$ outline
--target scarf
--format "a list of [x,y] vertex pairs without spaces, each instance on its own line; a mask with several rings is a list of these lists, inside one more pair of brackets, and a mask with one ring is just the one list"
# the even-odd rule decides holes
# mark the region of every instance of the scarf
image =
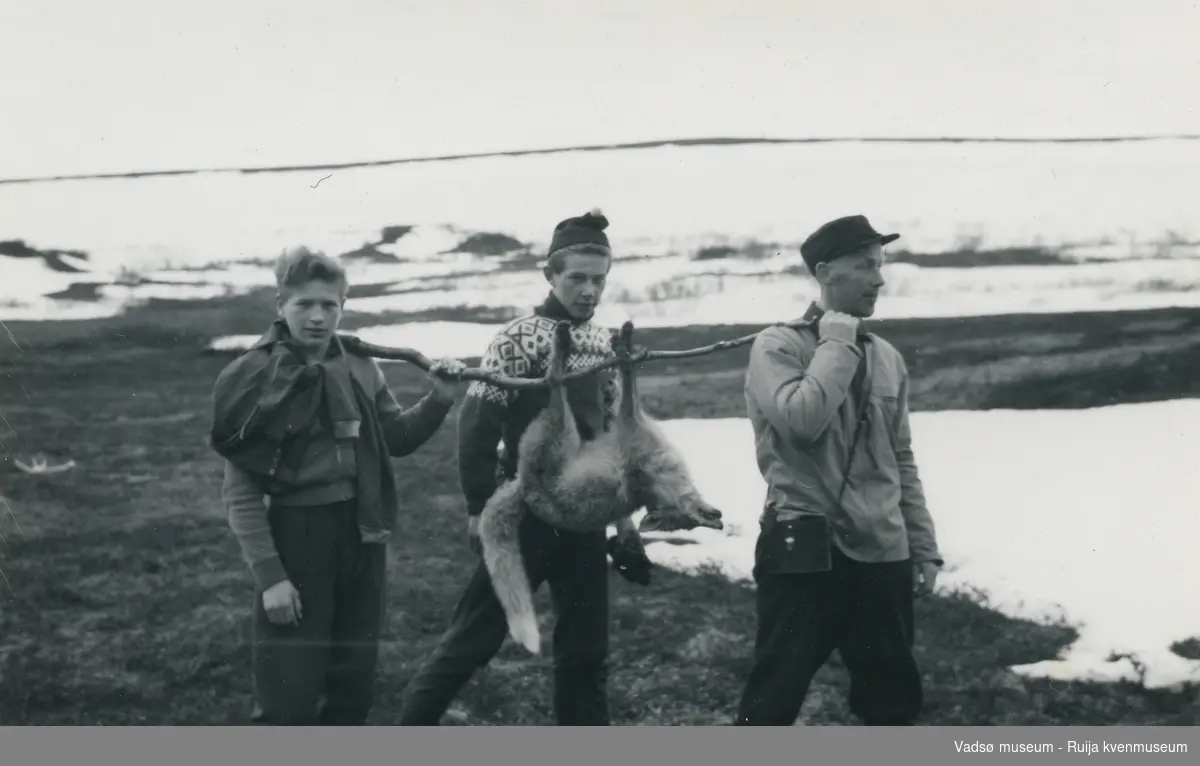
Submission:
[[543,303],[534,309],[534,314],[557,321],[565,321],[569,322],[574,326],[581,325],[591,320],[591,316],[581,319],[573,316],[551,291],[547,296]]
[[395,482],[383,430],[371,396],[350,372],[348,355],[338,335],[332,338],[328,355],[318,364],[308,365],[293,344],[285,322],[277,319],[262,337],[219,375],[213,389],[213,422],[209,441],[216,452],[254,477],[266,494],[282,494],[302,480],[297,471],[307,435],[320,428],[327,417],[335,440],[354,440],[357,466],[356,486],[358,522],[364,541],[386,541],[394,525],[397,507]]

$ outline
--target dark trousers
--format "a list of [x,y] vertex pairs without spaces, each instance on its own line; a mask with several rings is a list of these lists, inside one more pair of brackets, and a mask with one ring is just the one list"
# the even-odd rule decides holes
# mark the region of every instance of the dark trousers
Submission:
[[868,725],[911,725],[923,703],[921,677],[913,656],[913,566],[911,561],[870,565],[854,561],[835,549],[832,554],[832,570],[801,574],[775,574],[756,571],[757,630],[754,663],[741,698],[735,725],[794,725],[813,677],[837,649],[850,675],[850,712]]
[[362,543],[352,502],[304,508],[273,508],[270,514],[272,533],[285,570],[300,595],[302,616],[298,626],[271,624],[266,616],[261,592],[257,593],[253,621],[253,668],[256,699],[254,722],[269,725],[363,725],[371,708],[385,603],[386,545]]
[[[607,677],[608,633],[608,568],[605,531],[581,534],[558,530],[527,514],[520,528],[520,543],[531,585],[535,590],[548,581],[557,619],[553,633],[554,709],[558,725],[608,725]],[[450,626],[410,685],[399,725],[437,726],[444,712],[475,671],[491,662],[509,633],[505,615],[492,587],[488,573],[481,560],[458,601]]]

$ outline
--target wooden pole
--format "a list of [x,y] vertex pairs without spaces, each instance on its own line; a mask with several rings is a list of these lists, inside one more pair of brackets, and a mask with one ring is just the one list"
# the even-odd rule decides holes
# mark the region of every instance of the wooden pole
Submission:
[[[696,348],[679,350],[630,350],[627,357],[623,354],[617,354],[606,360],[566,374],[564,380],[581,378],[626,363],[633,364],[657,360],[697,357],[746,345],[754,341],[759,333],[749,335]],[[341,340],[348,350],[379,359],[406,362],[426,371],[432,367],[433,361],[417,350],[400,347],[388,347],[367,342],[353,336],[342,335]],[[511,378],[488,372],[478,368],[468,368],[457,376],[445,375],[453,379],[485,382],[501,388],[523,390],[545,388],[549,384],[542,378]],[[632,348],[631,334],[633,329],[632,322],[625,322],[621,329],[619,337]],[[810,325],[807,321],[788,323],[773,323],[770,327],[788,327],[797,329]]]

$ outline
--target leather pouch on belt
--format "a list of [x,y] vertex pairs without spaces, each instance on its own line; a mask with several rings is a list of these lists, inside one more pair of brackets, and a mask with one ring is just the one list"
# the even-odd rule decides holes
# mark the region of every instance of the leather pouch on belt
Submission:
[[826,517],[820,514],[806,514],[779,520],[772,514],[765,517],[759,537],[756,555],[756,567],[762,574],[801,574],[827,571],[832,568],[829,527]]

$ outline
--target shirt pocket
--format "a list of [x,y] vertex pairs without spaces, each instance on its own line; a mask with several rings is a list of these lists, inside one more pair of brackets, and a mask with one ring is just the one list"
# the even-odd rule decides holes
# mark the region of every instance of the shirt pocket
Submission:
[[876,467],[886,478],[898,480],[898,465],[895,458],[896,420],[900,405],[900,388],[897,382],[886,380],[877,380],[872,387],[870,398],[872,415],[870,447]]
[[900,396],[900,386],[898,382],[886,379],[875,379],[872,384],[870,395],[871,404],[886,421],[889,426],[893,424],[899,408]]

